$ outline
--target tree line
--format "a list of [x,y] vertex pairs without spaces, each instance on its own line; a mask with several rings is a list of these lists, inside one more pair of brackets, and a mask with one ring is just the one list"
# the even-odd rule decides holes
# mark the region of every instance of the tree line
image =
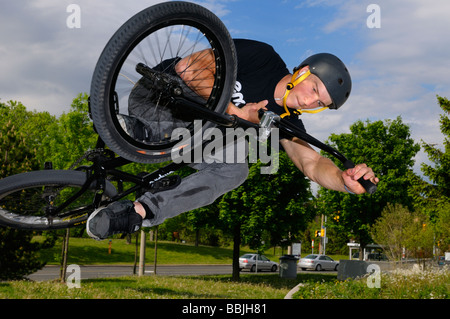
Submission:
[[[327,142],[355,162],[366,163],[372,167],[381,181],[375,194],[358,196],[322,189],[314,197],[312,193],[310,181],[294,166],[284,152],[279,153],[279,168],[277,174],[260,174],[261,163],[249,164],[249,176],[245,183],[221,197],[212,204],[168,220],[159,227],[159,238],[170,239],[175,231],[182,237],[196,242],[216,245],[232,243],[234,247],[233,266],[237,270],[240,245],[249,245],[251,249],[262,252],[272,247],[301,241],[306,249],[314,235],[312,229],[315,217],[321,215],[329,217],[326,225],[330,240],[328,247],[333,247],[336,251],[345,249],[348,240],[356,240],[362,247],[373,242],[383,245],[391,260],[406,256],[429,256],[436,247],[442,251],[448,250],[450,244],[448,234],[450,222],[449,214],[450,158],[449,144],[450,122],[448,115],[450,104],[447,99],[437,96],[438,104],[444,112],[440,119],[441,129],[444,136],[444,151],[425,141],[418,143],[412,139],[409,126],[403,123],[402,118],[371,122],[356,121],[350,128],[350,133],[340,134],[331,134]],[[58,116],[43,112],[29,111],[20,102],[10,101],[0,104],[0,178],[25,171],[43,169],[45,162],[52,162],[55,169],[68,169],[87,151],[95,148],[97,137],[88,114],[88,94],[79,94],[73,101],[69,112]],[[0,227],[0,278],[19,278],[43,266],[34,252],[55,243],[57,232],[45,232],[46,240],[42,244],[32,243],[32,233]],[[429,182],[413,172],[414,158],[422,146],[433,165],[422,164],[422,172]],[[126,171],[137,174],[142,171],[152,171],[162,164],[141,164],[131,163],[122,168]],[[73,236],[83,236],[85,232],[83,227],[71,230]],[[192,173],[187,166],[178,173],[183,176]],[[237,279],[239,271],[234,271],[233,276]]]

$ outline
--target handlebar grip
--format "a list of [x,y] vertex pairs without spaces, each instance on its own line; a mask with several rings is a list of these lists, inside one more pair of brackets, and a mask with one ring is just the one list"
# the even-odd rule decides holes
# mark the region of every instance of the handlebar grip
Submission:
[[[367,192],[367,193],[371,194],[375,193],[377,189],[377,185],[376,185],[369,180],[366,180],[362,177],[358,179],[358,181],[364,188]],[[345,168],[350,169],[355,167],[354,163],[350,160],[347,160],[347,161],[343,163]]]
[[369,180],[366,180],[362,177],[358,179],[358,181],[365,189],[369,194],[371,194],[375,193],[377,189],[377,185],[376,185]]

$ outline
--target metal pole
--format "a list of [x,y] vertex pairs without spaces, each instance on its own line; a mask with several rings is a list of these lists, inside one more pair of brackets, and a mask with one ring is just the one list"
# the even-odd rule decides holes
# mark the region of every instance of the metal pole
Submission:
[[324,231],[324,236],[323,240],[324,240],[323,249],[323,253],[325,256],[326,252],[326,245],[327,239],[326,228],[327,220],[327,216],[325,215]]
[[145,230],[141,230],[140,247],[139,267],[139,276],[143,276],[145,271],[145,245],[146,235],[144,231]]
[[68,256],[68,250],[70,233],[70,229],[68,227],[66,230],[66,234],[63,240],[63,244],[62,259],[61,264],[60,281],[63,283],[67,282],[66,281],[67,260]]
[[158,274],[157,273],[157,249],[158,233],[158,227],[160,226],[156,226],[155,233],[155,239],[154,256],[154,275]]

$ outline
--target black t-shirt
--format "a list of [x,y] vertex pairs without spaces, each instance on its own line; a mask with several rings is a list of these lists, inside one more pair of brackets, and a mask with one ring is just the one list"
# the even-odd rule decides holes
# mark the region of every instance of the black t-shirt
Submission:
[[[274,98],[275,89],[279,81],[289,73],[285,63],[272,47],[268,44],[252,40],[234,39],[238,62],[236,83],[232,99],[232,101],[237,107],[241,107],[248,103],[257,103],[264,100],[268,100],[267,109],[279,115],[285,113],[284,108],[278,105]],[[303,123],[296,115],[291,112],[291,116],[283,118],[296,125],[299,128],[305,131]]]

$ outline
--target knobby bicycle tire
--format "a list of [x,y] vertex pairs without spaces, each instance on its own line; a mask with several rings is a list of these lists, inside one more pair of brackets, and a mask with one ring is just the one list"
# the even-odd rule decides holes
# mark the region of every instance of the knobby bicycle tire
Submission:
[[[78,191],[84,185],[87,180],[86,172],[66,170],[44,170],[42,171],[34,171],[22,173],[10,176],[0,180],[0,225],[21,229],[30,230],[42,230],[61,229],[76,226],[82,224],[87,220],[88,216],[93,210],[92,200],[96,190],[96,182],[94,181],[80,199],[67,208],[64,212],[64,216],[60,217],[56,216],[50,219],[45,214],[44,209],[63,203],[68,197]],[[114,197],[117,193],[116,188],[108,181],[106,181],[103,197]]]
[[[131,55],[132,51],[148,38],[152,34],[169,27],[180,26],[194,27],[200,34],[206,38],[215,55],[216,68],[215,81],[211,94],[206,104],[209,109],[222,114],[228,106],[235,85],[237,62],[234,44],[225,26],[212,12],[197,4],[179,1],[158,4],[143,10],[132,17],[117,30],[105,47],[98,61],[92,77],[90,96],[91,114],[96,130],[107,146],[119,155],[134,162],[145,163],[155,163],[170,160],[172,149],[180,140],[169,139],[158,144],[147,144],[130,137],[124,133],[117,117],[117,104],[121,97],[116,97],[115,86],[118,80],[120,70]],[[207,138],[208,128],[214,126],[212,122],[203,121],[201,131],[194,134],[201,134],[201,138]],[[130,83],[137,85],[138,81],[134,82]],[[193,136],[191,141],[195,141]]]

